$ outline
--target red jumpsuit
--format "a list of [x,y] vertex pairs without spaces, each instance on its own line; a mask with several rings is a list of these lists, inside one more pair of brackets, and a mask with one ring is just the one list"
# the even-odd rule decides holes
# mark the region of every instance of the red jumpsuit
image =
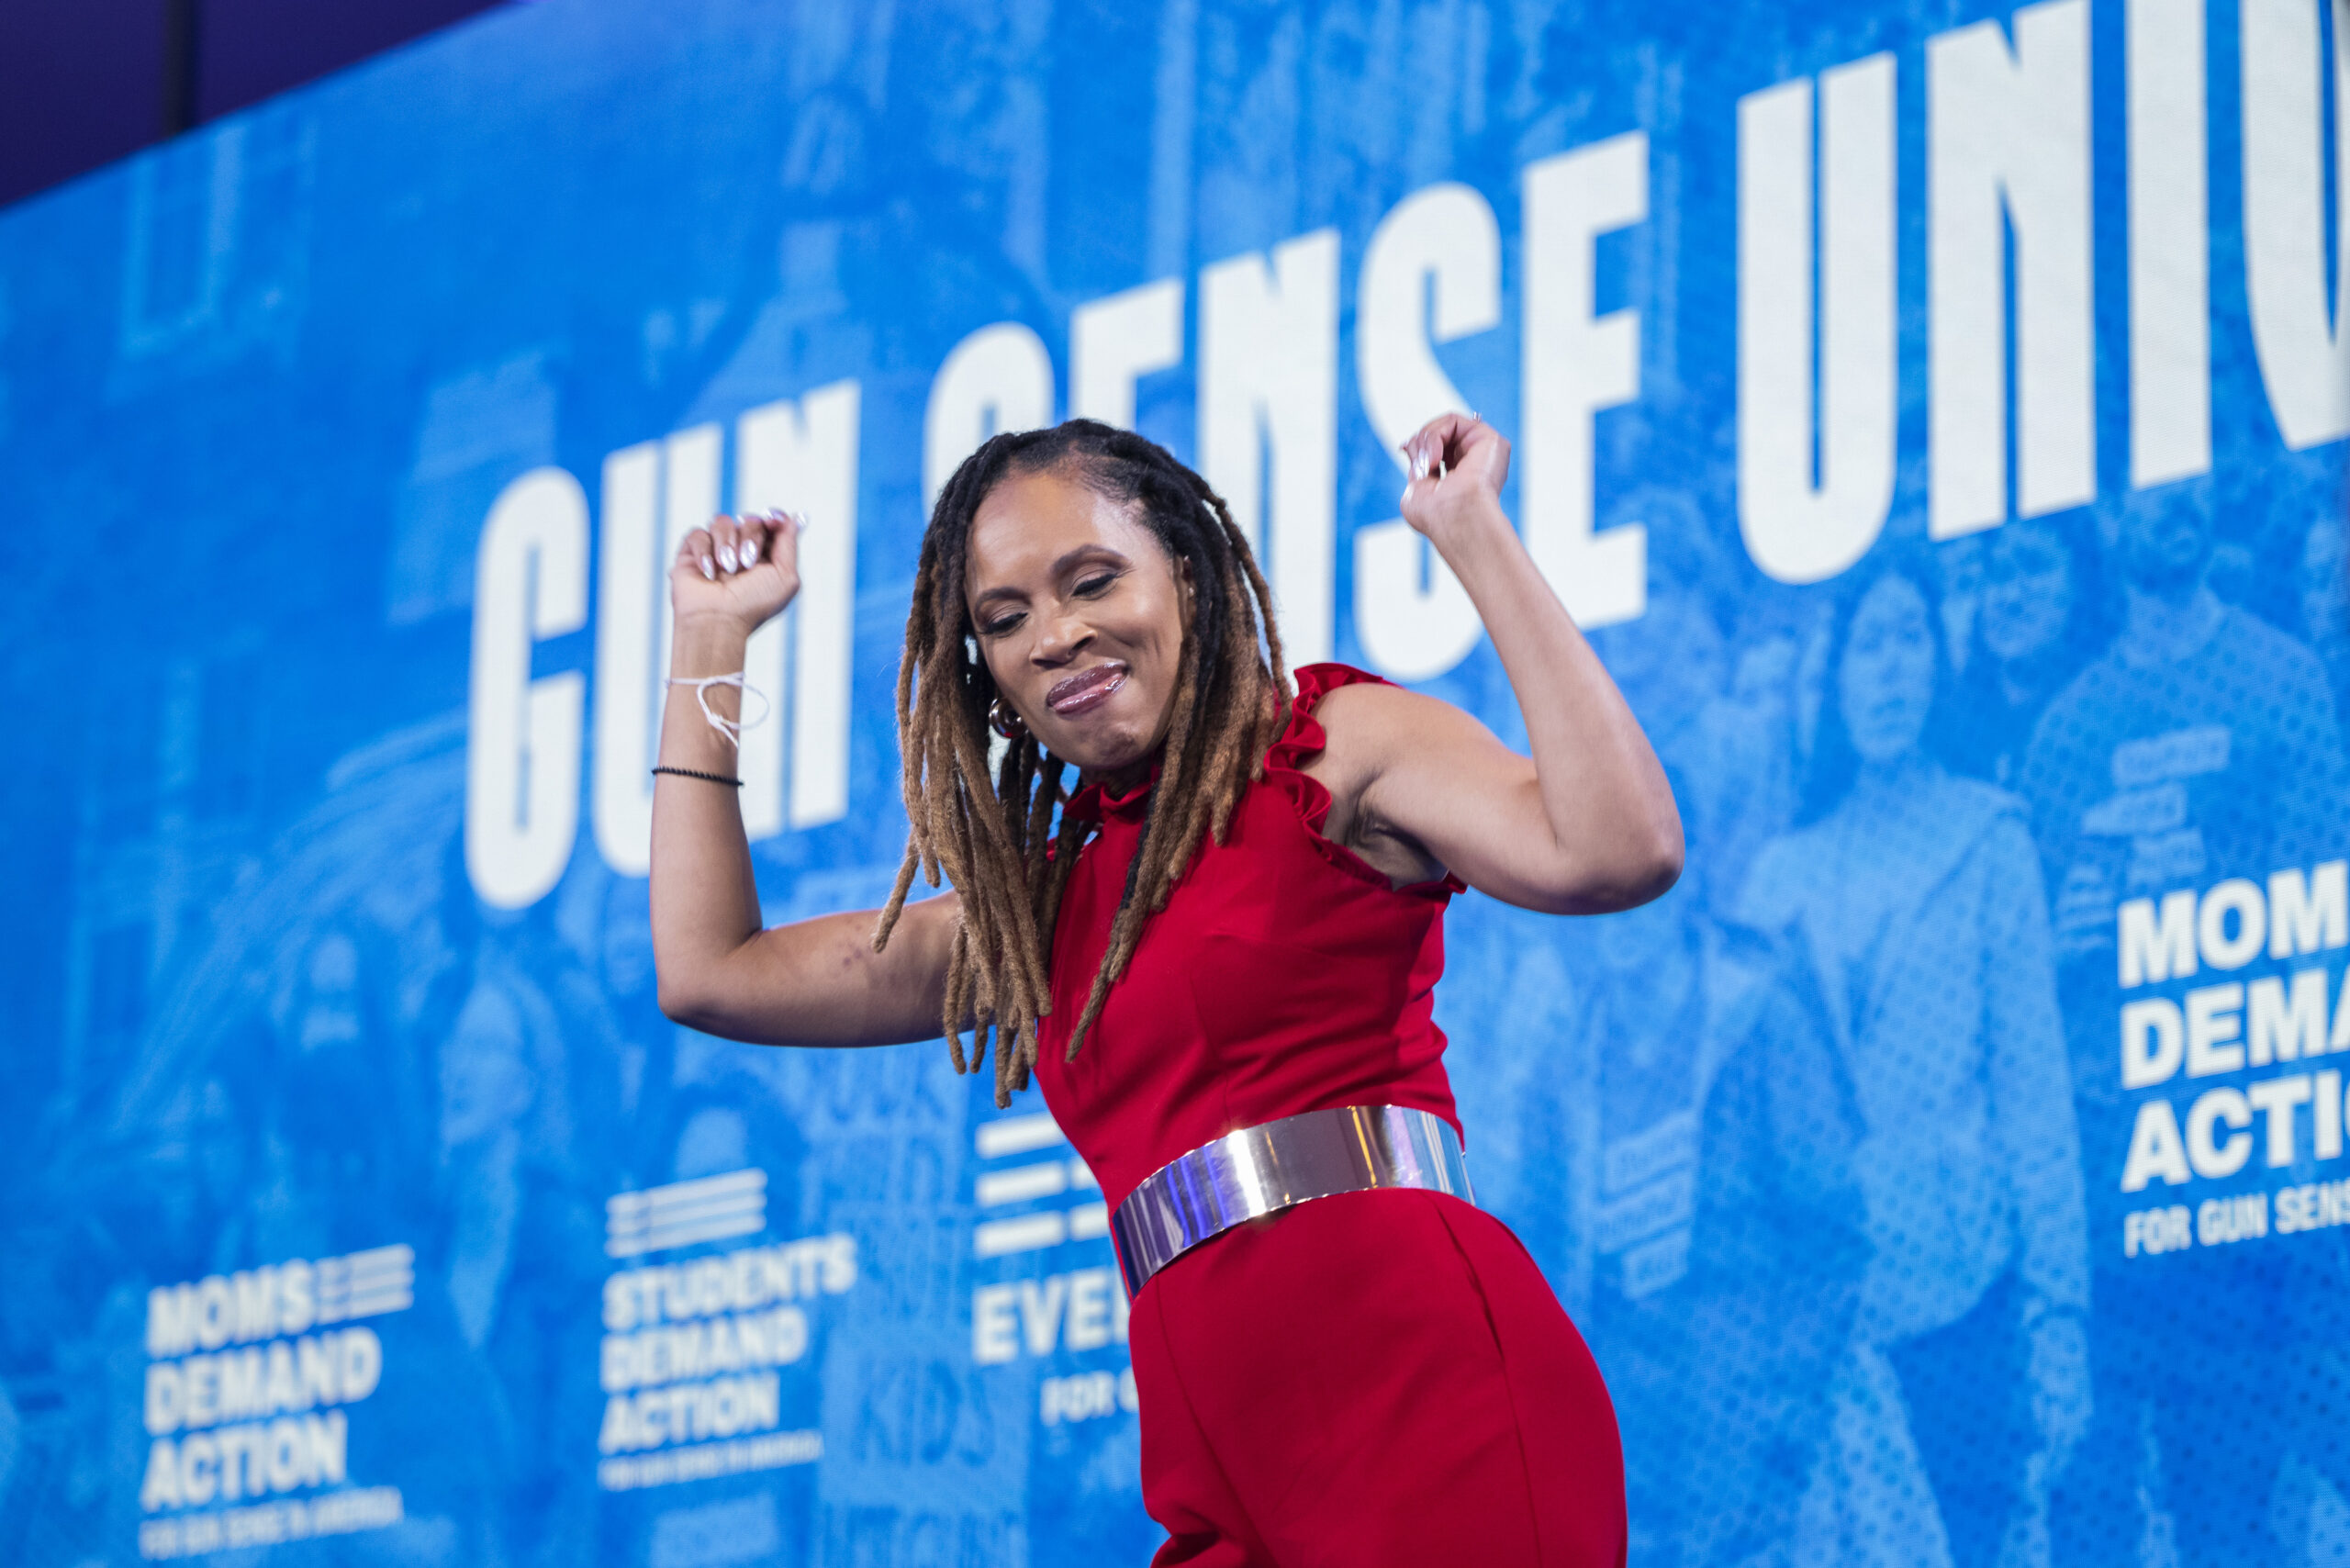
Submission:
[[[1507,1227],[1471,1204],[1435,1193],[1394,1190],[1330,1196],[1225,1233],[1153,1276],[1132,1305],[1131,1350],[1140,1405],[1143,1502],[1169,1535],[1158,1564],[1463,1564],[1602,1568],[1622,1562],[1626,1539],[1621,1451],[1611,1404],[1595,1363],[1539,1271]],[[1078,1059],[1064,1063],[1065,1031],[1081,1012],[1137,842],[1148,790],[1113,798],[1082,790],[1069,806],[1102,823],[1076,868],[1056,929],[1053,1000],[1036,1078],[1048,1105],[1114,1206],[1144,1178],[1173,1159],[1232,1130],[1315,1109],[1365,1103],[1423,1108],[1459,1126],[1431,1010],[1452,879],[1403,889],[1320,833],[1331,800],[1297,765],[1325,744],[1313,710],[1324,691],[1378,678],[1339,665],[1300,669],[1294,712],[1235,813],[1225,845],[1205,845],[1142,940]]]

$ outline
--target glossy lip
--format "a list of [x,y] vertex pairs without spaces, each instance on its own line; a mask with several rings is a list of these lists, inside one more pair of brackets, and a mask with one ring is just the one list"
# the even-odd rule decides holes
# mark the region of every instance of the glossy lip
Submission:
[[1069,716],[1088,711],[1105,701],[1124,686],[1129,670],[1123,663],[1113,662],[1096,666],[1057,682],[1046,693],[1046,702],[1058,715]]

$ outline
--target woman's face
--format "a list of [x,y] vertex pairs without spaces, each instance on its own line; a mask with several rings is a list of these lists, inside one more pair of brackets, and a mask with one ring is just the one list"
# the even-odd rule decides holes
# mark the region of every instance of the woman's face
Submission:
[[445,1148],[458,1148],[518,1123],[529,1112],[534,1097],[533,1075],[526,1062],[521,1021],[509,1002],[494,991],[477,988],[460,1012],[453,1036],[443,1049],[440,1064],[442,1143]]
[[1163,741],[1180,677],[1181,644],[1190,610],[1190,587],[1154,534],[1117,504],[1072,479],[1047,472],[1015,476],[998,485],[982,502],[971,524],[966,588],[973,633],[999,691],[1046,750],[1088,772],[1113,772],[1147,759]]
[[344,935],[330,932],[315,945],[308,955],[307,1003],[294,1029],[297,1045],[304,1053],[329,1046],[357,1041],[364,1032],[358,1007],[359,958],[355,945]]
[[1934,692],[1935,654],[1925,595],[1906,577],[1889,575],[1869,588],[1854,612],[1837,680],[1840,707],[1855,751],[1866,762],[1887,762],[1903,756],[1918,744],[1929,715]]
[[2055,647],[2065,634],[2072,611],[2074,589],[2068,552],[2051,529],[2035,523],[2011,522],[1995,534],[1985,566],[1980,613],[1984,646],[2003,664],[2024,659]]

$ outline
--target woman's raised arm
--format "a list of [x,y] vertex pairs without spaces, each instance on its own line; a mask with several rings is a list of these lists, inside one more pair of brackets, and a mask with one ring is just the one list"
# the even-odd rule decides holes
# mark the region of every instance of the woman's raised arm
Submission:
[[[661,766],[655,790],[650,894],[660,1003],[667,1016],[707,1033],[764,1044],[837,1047],[901,1043],[937,1035],[957,912],[953,894],[907,905],[885,951],[872,950],[875,913],[842,913],[764,930],[736,788],[693,775],[738,778],[735,748],[704,717],[698,694],[724,720],[739,719],[739,693],[731,686],[670,687],[659,746]],[[675,626],[670,674],[678,680],[740,672],[751,632],[783,610],[798,591],[797,524],[789,519],[722,518],[687,536],[669,574]]]
[[1470,715],[1434,699],[1392,688],[1348,687],[1325,700],[1335,768],[1352,789],[1358,835],[1408,843],[1476,888],[1516,905],[1563,913],[1604,913],[1641,903],[1671,888],[1684,862],[1683,829],[1667,779],[1642,730],[1605,668],[1531,559],[1498,501],[1511,451],[1499,433],[1472,416],[1443,415],[1426,425],[1404,448],[1413,476],[1403,498],[1403,516],[1431,543],[1467,590],[1499,653],[1527,723],[1532,760],[1510,751]]

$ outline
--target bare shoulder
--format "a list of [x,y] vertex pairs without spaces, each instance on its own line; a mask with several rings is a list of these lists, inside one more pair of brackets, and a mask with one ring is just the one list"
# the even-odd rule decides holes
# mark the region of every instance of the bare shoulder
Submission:
[[[1400,755],[1462,742],[1494,743],[1491,732],[1473,716],[1444,700],[1393,685],[1366,682],[1339,688],[1323,695],[1315,711],[1326,734],[1324,764],[1332,773],[1376,775]],[[1308,770],[1321,777],[1325,767],[1310,767]]]
[[1323,832],[1355,851],[1400,885],[1441,875],[1446,868],[1427,844],[1425,833],[1406,824],[1419,818],[1441,815],[1463,762],[1506,765],[1507,755],[1493,734],[1469,713],[1438,699],[1386,684],[1363,683],[1339,688],[1324,696],[1315,711],[1326,733],[1326,750],[1303,763],[1304,770],[1329,790],[1332,803]]

